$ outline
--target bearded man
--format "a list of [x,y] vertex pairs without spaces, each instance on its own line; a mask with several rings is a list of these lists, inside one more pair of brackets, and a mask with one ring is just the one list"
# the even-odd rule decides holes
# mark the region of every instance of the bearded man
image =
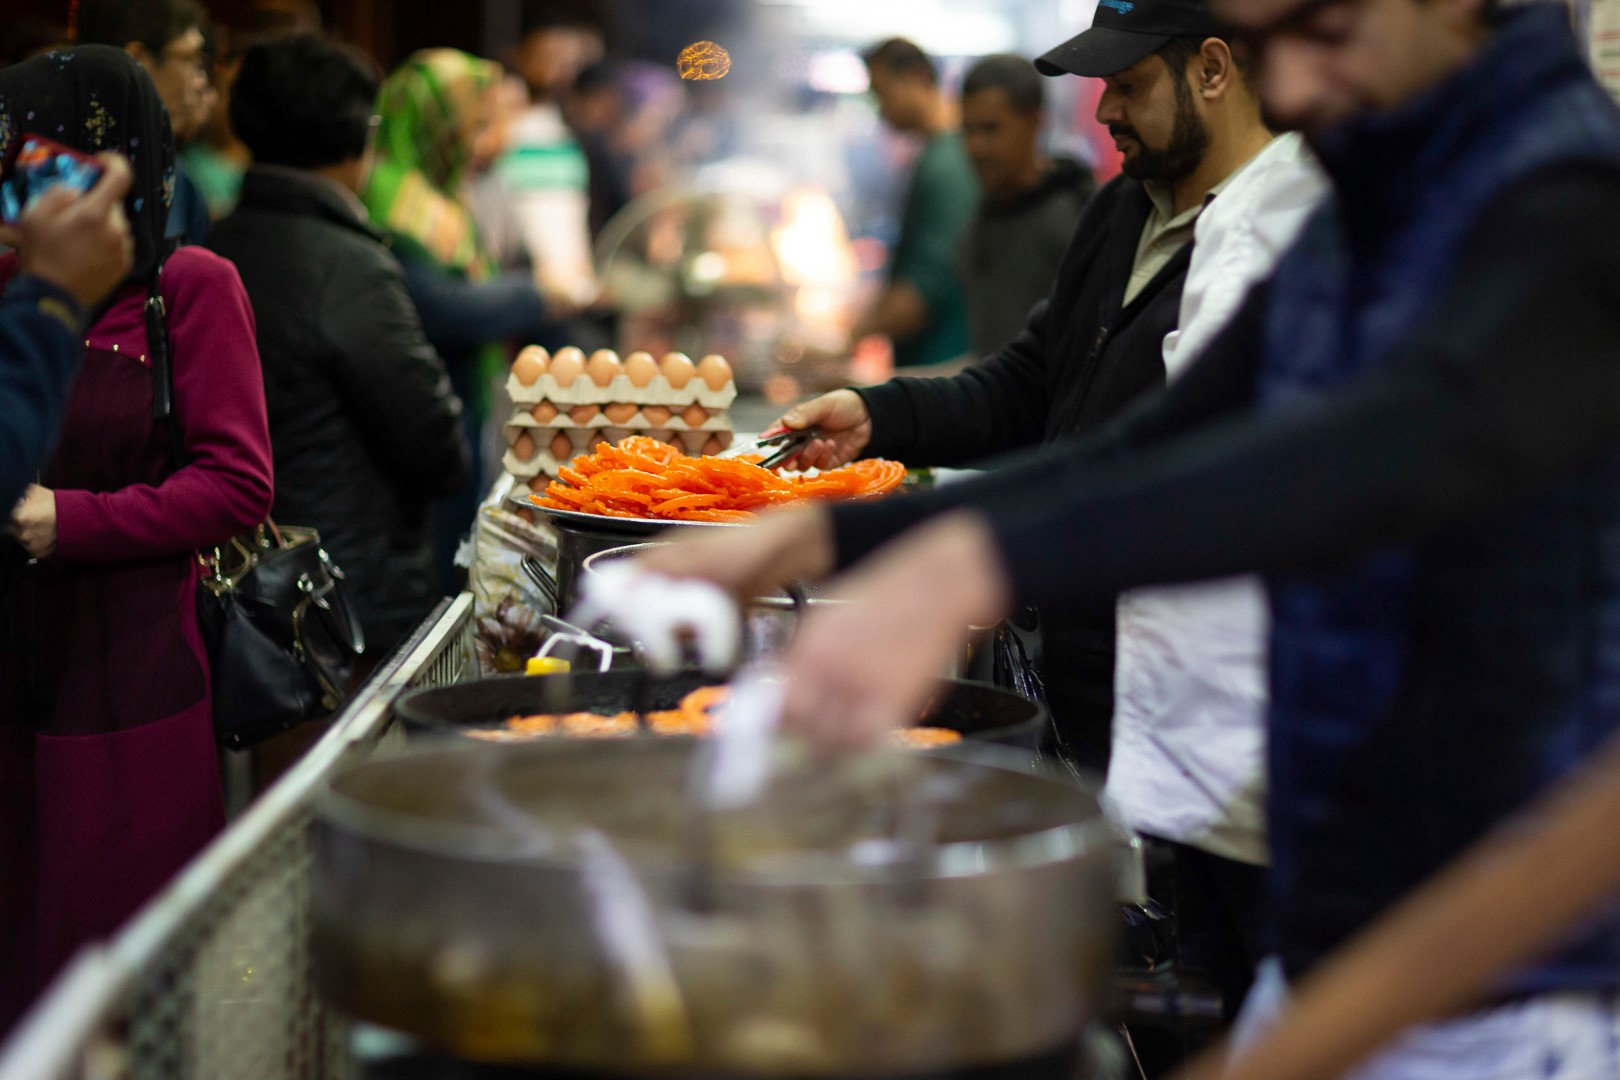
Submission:
[[[800,462],[827,468],[863,455],[896,458],[914,466],[954,466],[1092,431],[1118,415],[1131,401],[1166,384],[1165,338],[1176,329],[1199,214],[1272,142],[1255,93],[1204,0],[1136,0],[1099,6],[1092,27],[1036,61],[1043,74],[1102,78],[1106,88],[1096,112],[1124,156],[1122,175],[1099,190],[1083,214],[1047,298],[1033,309],[1022,332],[1000,350],[952,378],[898,378],[878,387],[833,392],[801,405],[782,419],[790,428],[816,426],[824,436],[808,447]],[[1046,682],[1059,752],[1072,762],[1101,772],[1107,768],[1114,701],[1115,603],[1110,596],[1041,622]]]

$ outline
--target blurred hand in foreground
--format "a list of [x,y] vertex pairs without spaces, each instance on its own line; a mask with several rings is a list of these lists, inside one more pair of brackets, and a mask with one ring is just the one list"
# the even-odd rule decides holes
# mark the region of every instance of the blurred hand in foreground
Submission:
[[133,242],[122,204],[134,178],[127,162],[120,154],[102,153],[96,159],[105,172],[94,188],[83,195],[61,185],[43,193],[13,228],[0,228],[0,242],[17,248],[20,270],[66,290],[83,309],[90,310],[123,281],[133,262]]
[[872,430],[870,416],[863,400],[853,390],[843,389],[825,394],[796,406],[781,417],[777,424],[796,431],[811,427],[818,428],[822,436],[812,441],[791,461],[799,469],[817,468],[826,469],[838,467],[858,458],[871,440]]
[[833,570],[835,554],[830,521],[825,509],[812,505],[798,505],[762,514],[757,523],[738,528],[694,528],[675,530],[658,536],[662,543],[637,559],[646,568],[674,579],[695,578],[719,585],[741,603],[758,596],[772,594],[788,583],[817,581]]
[[972,626],[994,623],[1010,605],[1010,589],[988,526],[976,515],[957,512],[906,535],[838,581],[833,597],[844,602],[817,608],[806,619],[780,663],[788,679],[782,723],[828,751],[853,751],[872,745],[891,729],[912,724]]

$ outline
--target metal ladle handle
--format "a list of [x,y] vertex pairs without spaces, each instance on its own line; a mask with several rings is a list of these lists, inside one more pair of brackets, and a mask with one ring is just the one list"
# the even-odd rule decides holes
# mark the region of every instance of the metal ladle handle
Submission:
[[614,646],[609,643],[581,631],[579,632],[555,632],[547,639],[536,654],[536,658],[544,658],[549,656],[554,648],[561,642],[568,642],[598,653],[598,673],[606,673],[611,665]]

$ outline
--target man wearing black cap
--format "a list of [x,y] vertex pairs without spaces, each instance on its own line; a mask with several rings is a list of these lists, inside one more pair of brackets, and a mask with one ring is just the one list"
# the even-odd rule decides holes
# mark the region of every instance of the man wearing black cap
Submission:
[[[1034,308],[1023,331],[996,353],[951,379],[898,379],[870,389],[837,391],[799,406],[782,419],[793,429],[815,425],[824,433],[800,460],[823,468],[861,456],[895,457],[912,465],[966,465],[996,454],[1095,429],[1136,398],[1165,384],[1164,340],[1176,328],[1195,221],[1208,199],[1270,141],[1256,97],[1202,0],[1108,0],[1098,10],[1092,27],[1036,62],[1041,71],[1103,78],[1107,84],[1097,112],[1124,155],[1124,175],[1099,190],[1083,215],[1047,300]],[[1106,767],[1114,691],[1114,598],[1100,596],[1085,611],[1043,624],[1048,692],[1064,754],[1099,771]]]

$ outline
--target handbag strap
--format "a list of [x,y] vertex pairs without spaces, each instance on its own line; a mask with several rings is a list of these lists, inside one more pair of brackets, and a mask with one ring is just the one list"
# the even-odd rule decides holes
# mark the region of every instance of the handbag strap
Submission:
[[163,253],[150,281],[144,310],[148,349],[153,381],[153,419],[167,429],[169,435],[171,461],[176,472],[187,463],[183,433],[176,413],[171,351],[167,323],[167,310],[159,284],[171,247]]

